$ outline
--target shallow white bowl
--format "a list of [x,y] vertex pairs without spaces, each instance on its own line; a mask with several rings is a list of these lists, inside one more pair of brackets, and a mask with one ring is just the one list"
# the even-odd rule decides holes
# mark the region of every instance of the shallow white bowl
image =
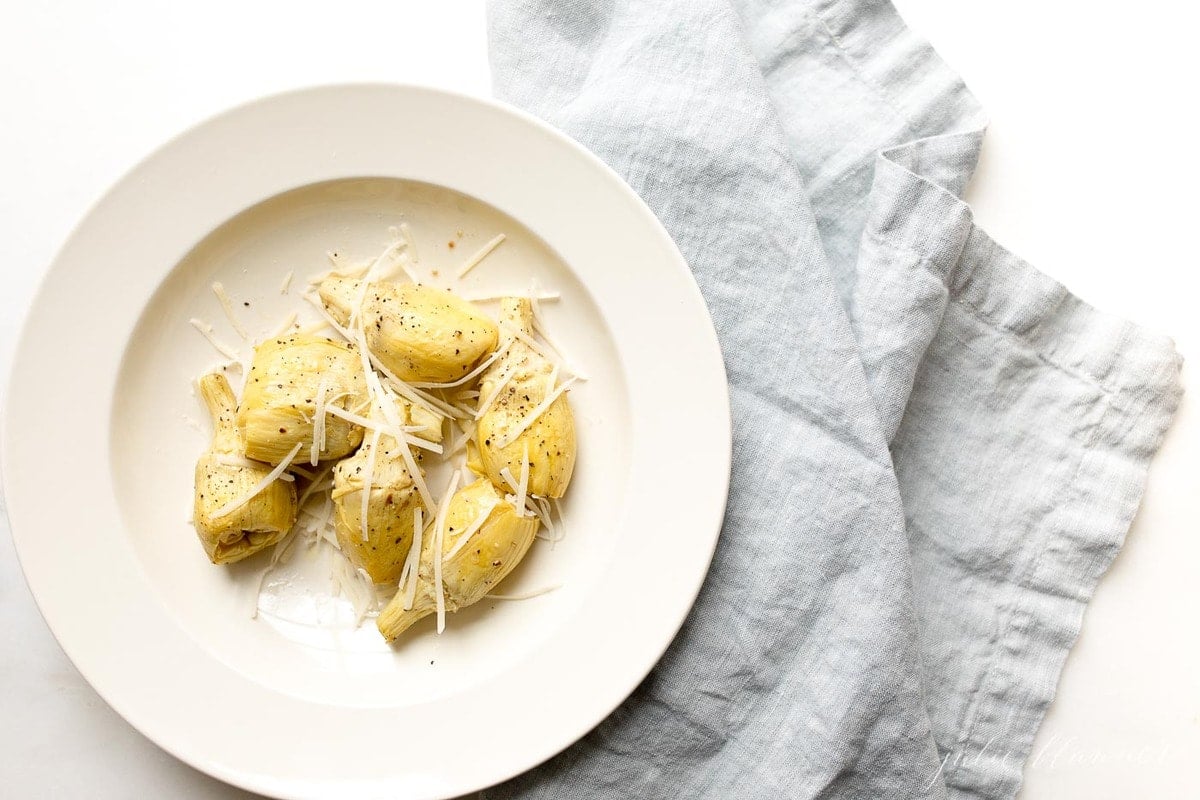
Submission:
[[[258,101],[203,123],[148,158],[104,196],[72,235],[45,277],[17,349],[4,425],[3,474],[14,539],[30,588],[62,647],[101,696],[140,731],[185,762],[231,783],[277,797],[452,797],[502,781],[559,752],[597,724],[631,692],[665,650],[695,599],[715,548],[728,486],[731,423],[724,369],[711,321],[682,257],[650,211],[616,175],[582,147],[535,119],[504,106],[426,89],[395,86],[341,86],[302,91]],[[455,267],[497,231],[509,239],[456,287],[469,295],[528,289],[531,279],[563,296],[545,307],[548,324],[589,380],[572,391],[581,453],[566,507],[567,538],[553,548],[541,541],[502,588],[509,593],[560,583],[558,591],[519,603],[486,602],[450,619],[445,635],[420,625],[396,648],[385,647],[371,625],[355,630],[340,607],[296,579],[267,582],[263,613],[251,620],[263,558],[229,569],[208,564],[189,525],[192,467],[206,440],[188,421],[202,415],[189,382],[218,359],[187,320],[205,318],[227,342],[240,345],[208,287],[218,279],[238,301],[234,312],[253,335],[265,335],[301,303],[303,278],[324,268],[327,249],[371,256],[399,221],[410,223],[425,280],[450,285]],[[290,294],[279,290],[289,270],[296,274]]]

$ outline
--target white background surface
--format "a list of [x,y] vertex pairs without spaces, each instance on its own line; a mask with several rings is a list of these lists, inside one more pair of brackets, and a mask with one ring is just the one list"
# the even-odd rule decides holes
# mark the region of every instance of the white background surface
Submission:
[[[1160,0],[1108,12],[1096,5],[902,0],[900,10],[964,77],[993,119],[979,170],[968,194],[979,222],[1003,243],[1096,305],[1172,335],[1187,360],[1200,359],[1194,188],[1200,184],[1192,130],[1200,10]],[[397,4],[236,3],[224,1],[192,5],[134,2],[119,5],[52,2],[7,6],[0,32],[0,375],[8,375],[12,343],[39,276],[75,223],[115,179],[168,137],[220,110],[263,94],[306,85],[359,80],[425,83],[477,94],[489,93],[482,2]],[[1026,771],[1024,798],[1200,797],[1200,438],[1199,381],[1190,362],[1183,375],[1188,394],[1152,471],[1144,506],[1121,555],[1097,592]],[[21,576],[10,540],[0,535],[0,630],[5,634],[0,667],[0,794],[21,798],[173,796],[228,798],[247,796],[191,770],[156,748],[116,716],[77,675],[42,622]]]

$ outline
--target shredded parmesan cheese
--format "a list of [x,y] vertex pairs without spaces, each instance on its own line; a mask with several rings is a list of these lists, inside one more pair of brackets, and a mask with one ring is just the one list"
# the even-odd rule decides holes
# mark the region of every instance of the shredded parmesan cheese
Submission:
[[[429,441],[423,438],[406,434],[403,440],[409,445],[435,453],[439,455],[443,453],[443,448],[440,444]],[[409,430],[409,427],[402,427],[402,430]]]
[[433,389],[448,389],[463,385],[479,375],[508,351],[512,344],[511,339],[491,354],[488,358],[472,371],[460,378],[452,382],[441,383],[433,382],[415,382],[408,384],[414,388]]
[[432,512],[436,507],[431,494],[428,488],[421,471],[416,463],[410,448],[405,446],[400,446],[400,451],[406,467],[416,487],[424,505],[428,509]]
[[212,333],[213,329],[211,325],[193,317],[189,323],[204,336],[215,349],[225,357],[234,361],[240,362],[241,358],[237,351],[219,341]]
[[297,333],[307,335],[311,335],[328,330],[330,326],[326,321],[321,321],[297,328]]
[[525,503],[524,493],[527,489],[528,471],[527,454],[523,462],[521,478],[515,477],[508,466],[503,467],[499,472],[500,475],[513,491],[512,495],[507,493],[506,497],[520,516],[529,516]]
[[438,634],[443,633],[445,626],[445,608],[444,589],[442,581],[443,555],[446,516],[460,477],[456,471],[451,478],[439,508],[435,524],[433,558],[435,591],[436,595],[437,625]]
[[414,388],[409,384],[398,377],[382,364],[374,354],[368,352],[370,363],[389,381],[389,385],[402,397],[412,403],[440,417],[450,416],[459,417],[460,413],[452,407],[420,390]]
[[[400,446],[400,451],[408,471],[426,507],[432,512],[435,507],[431,494],[410,450],[407,446]],[[384,393],[378,379],[371,367],[371,357],[365,346],[365,338],[361,329],[357,330],[360,354],[363,359],[365,372],[367,377],[368,391],[374,403]],[[394,403],[391,407],[391,415],[388,422],[400,428]],[[414,437],[409,437],[400,430],[395,437],[398,441],[407,442],[410,438],[414,441],[419,441]],[[386,416],[388,416],[388,406],[380,404]],[[389,404],[392,398],[387,397]]]
[[335,464],[331,462],[318,474],[300,496],[298,500],[298,507],[303,508],[306,501],[316,492],[321,491],[325,488],[330,488],[321,486],[326,480],[334,468]]
[[498,383],[486,398],[482,399],[479,404],[474,416],[476,420],[481,419],[490,409],[503,390],[511,381],[515,375],[515,370],[509,370],[505,375],[503,380]]
[[280,294],[286,294],[289,292],[290,286],[294,277],[294,271],[289,271],[284,277],[280,287]]
[[551,509],[547,500],[542,497],[531,496],[533,510],[548,533],[546,537],[550,542],[555,542],[559,541],[554,523]]
[[396,433],[386,425],[346,410],[338,406],[326,403],[323,409],[325,415],[332,415],[368,430],[376,430],[385,429],[390,433]]
[[402,222],[399,226],[399,231],[405,242],[414,263],[419,263],[419,258],[415,242],[412,236],[411,231],[407,222]]
[[444,560],[449,561],[461,551],[475,533],[483,526],[498,504],[497,500],[492,500],[482,508],[480,513],[467,529],[462,533],[449,553],[446,554]]
[[524,298],[532,300],[555,301],[560,299],[561,295],[557,292],[535,292],[512,291],[508,292],[491,293],[483,295],[478,295],[464,296],[465,299],[471,302],[491,302],[509,298]]
[[325,308],[318,295],[311,292],[306,292],[302,297],[307,301],[316,309],[327,325],[337,332],[348,341],[353,341],[353,336],[331,316]]
[[446,451],[446,455],[455,455],[460,451],[465,449],[467,442],[473,437],[476,427],[467,423],[462,428],[462,434],[453,440]]
[[[254,462],[239,456],[232,454],[221,453],[215,455],[215,460],[220,464],[229,466],[260,469],[265,465],[258,462]],[[289,482],[294,482],[295,478],[294,476],[285,472],[278,476],[278,480]]]
[[517,505],[518,513],[522,516],[530,516],[530,513],[526,507],[526,495],[528,487],[529,473],[528,442],[524,442],[523,448],[521,471],[519,482],[517,489]]
[[399,412],[391,395],[385,393],[377,375],[371,366],[370,357],[365,338],[365,333],[360,319],[358,327],[354,330],[356,342],[362,362],[369,395],[373,405],[378,407],[389,424],[394,428],[398,429],[402,427],[402,423]]
[[261,468],[265,465],[260,462],[256,462],[235,454],[227,453],[217,453],[214,458],[220,465],[256,468]]
[[442,445],[411,435],[412,431],[424,429],[419,426],[404,426],[394,427],[386,422],[381,422],[367,418],[346,410],[327,401],[324,407],[324,414],[337,417],[368,430],[387,434],[398,440],[413,446],[439,454],[443,452]]
[[506,238],[505,234],[500,233],[486,244],[468,260],[458,272],[457,277],[461,279],[501,244]]
[[588,380],[585,376],[577,370],[558,353],[551,350],[518,328],[502,321],[501,326],[516,339],[521,341],[532,350],[549,362],[556,365],[561,364],[578,380]]
[[500,594],[492,593],[485,596],[488,600],[518,601],[530,599],[547,594],[562,588],[560,584],[555,584],[543,588],[522,593],[508,594]]
[[234,315],[230,299],[221,282],[214,282],[211,287],[226,315],[234,329],[243,340],[247,340],[249,337],[247,332]]
[[363,571],[354,567],[342,553],[333,556],[334,560],[331,566],[331,583],[336,592],[345,596],[350,602],[355,614],[355,627],[359,626],[369,611],[373,610],[375,595],[373,584]]
[[375,464],[380,441],[380,432],[376,429],[372,434],[370,446],[366,462],[366,470],[363,479],[361,506],[361,537],[364,542],[369,540],[369,532],[368,517],[370,494],[373,484]]
[[310,466],[318,465],[320,454],[326,447],[326,393],[328,388],[327,379],[323,374],[319,382],[315,400],[315,410],[313,422],[313,434],[310,452]]
[[229,502],[214,512],[213,518],[222,517],[240,508],[251,500],[284,474],[291,462],[303,447],[303,443],[297,443],[290,453],[248,493],[242,497]]
[[404,431],[405,427],[401,422],[400,413],[391,394],[385,391],[372,367],[372,357],[366,346],[365,337],[360,321],[359,326],[355,331],[355,340],[362,359],[369,394],[374,405],[380,409],[389,424],[397,433],[395,438],[421,448],[441,454],[442,450],[440,445],[407,435]]
[[539,418],[577,378],[571,377],[552,392],[522,420],[520,424],[511,429],[505,437],[494,446],[498,449],[502,449],[513,442]]
[[453,405],[435,397],[427,391],[420,389],[413,388],[410,383],[405,385],[413,392],[415,396],[424,401],[425,405],[431,405],[442,416],[447,416],[460,419],[469,418],[470,415]]
[[296,324],[297,318],[297,312],[292,312],[286,319],[284,323],[266,338],[271,339],[279,338],[283,336]]
[[411,610],[414,601],[416,585],[419,577],[419,561],[422,548],[423,526],[423,516],[421,507],[416,507],[414,511],[414,527],[412,541],[401,578],[402,585],[406,576],[409,582],[405,592],[404,610]]
[[371,264],[362,278],[354,301],[351,307],[349,322],[352,326],[360,318],[363,304],[370,284],[381,264],[396,251],[406,244],[402,241],[396,241],[387,247]]

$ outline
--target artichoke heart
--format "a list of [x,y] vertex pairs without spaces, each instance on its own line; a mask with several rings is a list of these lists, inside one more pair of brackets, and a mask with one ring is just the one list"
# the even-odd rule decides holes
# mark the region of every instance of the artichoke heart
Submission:
[[[447,291],[421,285],[380,282],[369,284],[362,298],[361,323],[368,349],[390,371],[403,381],[440,383],[451,382],[463,377],[480,361],[495,349],[498,339],[497,325],[473,304]],[[349,324],[352,309],[362,290],[359,280],[330,276],[319,285],[319,297],[330,315],[342,325]]]
[[[501,307],[502,333],[512,343],[505,355],[489,367],[480,380],[480,397],[491,399],[490,405],[479,421],[472,449],[470,467],[505,492],[512,490],[501,471],[507,468],[513,477],[521,474],[523,458],[529,458],[528,493],[557,499],[563,496],[571,479],[576,458],[575,425],[565,391],[532,420],[528,419],[553,392],[553,364],[515,335],[514,330],[532,337],[532,308],[527,298],[504,298]],[[513,431],[521,431],[514,439]]]
[[[246,457],[278,465],[299,442],[311,446],[316,408],[322,394],[327,408],[333,406],[359,414],[368,406],[366,382],[361,359],[353,346],[322,337],[298,334],[263,342],[256,349],[237,416],[237,427],[243,441]],[[327,413],[324,428],[324,446],[319,453],[320,460],[339,458],[353,451],[362,442],[363,432],[361,426]]]
[[539,524],[538,518],[522,516],[488,481],[478,480],[455,493],[448,506],[441,552],[436,551],[436,522],[429,524],[423,533],[417,584],[411,609],[405,609],[406,593],[404,585],[378,616],[377,626],[386,640],[393,641],[418,620],[437,611],[434,557],[442,558],[442,580],[446,611],[453,612],[478,602],[510,573],[526,554],[534,540]]
[[[400,448],[409,447],[387,435],[379,438],[374,460],[370,458],[373,443],[367,440],[354,455],[339,462],[334,469],[334,484],[332,495],[335,511],[334,519],[337,538],[342,552],[357,566],[365,570],[375,583],[394,583],[400,575],[414,537],[414,510],[421,506],[421,499]],[[367,510],[367,538],[363,537],[362,512],[362,492],[369,471],[371,476]]]
[[297,512],[297,498],[293,483],[280,480],[273,481],[247,501],[224,513],[217,514],[226,506],[248,496],[271,472],[270,466],[243,463],[240,438],[234,423],[235,399],[226,377],[219,374],[207,374],[199,380],[200,393],[213,420],[214,434],[210,448],[197,462],[195,469],[193,522],[200,540],[210,560],[216,564],[226,564],[238,561],[274,544],[284,537],[294,524]]

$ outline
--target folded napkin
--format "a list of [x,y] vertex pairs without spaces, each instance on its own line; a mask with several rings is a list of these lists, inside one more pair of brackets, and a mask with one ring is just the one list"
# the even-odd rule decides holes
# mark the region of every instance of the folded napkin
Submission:
[[1096,311],[987,237],[959,197],[976,164],[985,120],[960,79],[880,0],[494,0],[488,15],[497,94],[562,128],[612,165],[649,204],[685,254],[712,313],[724,352],[733,403],[734,449],[730,501],[714,563],[694,610],[664,659],[625,704],[576,746],[486,796],[786,798],[1011,797],[1093,588],[1118,549],[1139,503],[1148,465],[1178,402],[1180,361],[1170,341]]

